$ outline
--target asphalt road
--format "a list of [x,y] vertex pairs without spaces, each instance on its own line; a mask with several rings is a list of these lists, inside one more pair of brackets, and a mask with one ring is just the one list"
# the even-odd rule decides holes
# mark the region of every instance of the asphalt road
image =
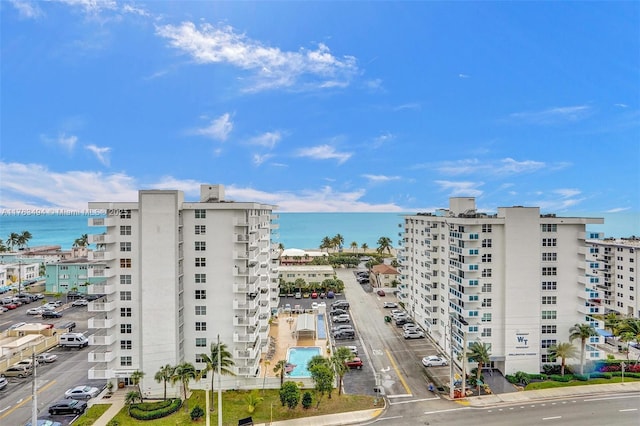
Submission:
[[[59,348],[55,347],[48,352],[58,355],[58,359],[54,363],[40,365],[36,371],[38,419],[53,419],[67,426],[75,416],[69,415],[63,415],[49,416],[47,411],[50,404],[64,398],[64,393],[67,389],[80,385],[94,386],[102,389],[107,382],[103,380],[88,380],[87,371],[89,367],[87,352],[91,351],[90,347],[79,349]],[[13,378],[8,378],[9,384],[6,388],[0,391],[0,425],[15,426],[23,425],[31,419],[32,407],[32,381],[30,377],[25,379]],[[87,307],[70,307],[63,310],[63,318],[42,321],[39,317],[30,316],[23,313],[30,307],[39,306],[39,301],[19,307],[15,310],[6,312],[0,315],[0,329],[4,330],[12,324],[19,322],[43,322],[57,324],[73,321],[77,324],[75,332],[81,332],[89,336],[88,325],[88,320],[92,315],[88,314]]]

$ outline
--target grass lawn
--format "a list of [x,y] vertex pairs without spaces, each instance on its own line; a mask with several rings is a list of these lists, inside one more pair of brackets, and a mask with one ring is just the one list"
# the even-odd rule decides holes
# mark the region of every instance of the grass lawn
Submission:
[[97,404],[88,408],[82,416],[75,422],[74,421],[74,426],[90,426],[112,405],[108,404]]
[[[586,381],[573,380],[569,382],[563,382],[547,381],[531,383],[526,386],[524,390],[534,390],[554,388],[562,387],[575,386],[592,385],[599,384],[603,384],[622,383],[622,377],[613,377],[610,379],[601,378],[597,379],[593,379]],[[625,377],[625,382],[639,381],[640,379],[633,378],[629,378]]]
[[[247,404],[244,399],[249,392],[245,391],[227,391],[223,393],[223,425],[236,426],[239,419],[249,417],[253,418],[254,423],[268,423],[272,418],[273,421],[344,412],[375,408],[373,404],[374,397],[359,395],[342,395],[338,397],[337,392],[334,392],[331,399],[324,397],[321,401],[320,406],[316,409],[315,393],[311,391],[314,396],[314,403],[310,409],[305,410],[300,406],[292,410],[282,407],[279,398],[279,389],[258,391],[257,395],[264,398],[253,413],[247,412]],[[188,413],[183,406],[178,412],[165,418],[153,420],[153,426],[172,426],[204,423],[204,418],[197,422],[192,422]],[[126,406],[114,419],[118,421],[118,426],[141,425],[149,425],[150,421],[139,421],[129,417]],[[190,410],[197,405],[205,409],[204,391],[192,391],[188,404]],[[218,420],[217,401],[217,393],[213,395],[215,409],[211,414],[211,424],[217,424]],[[271,410],[273,406],[273,416],[271,419]]]

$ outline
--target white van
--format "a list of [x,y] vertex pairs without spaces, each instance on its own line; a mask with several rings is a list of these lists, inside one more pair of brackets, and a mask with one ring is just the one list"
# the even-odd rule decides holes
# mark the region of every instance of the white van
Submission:
[[88,339],[81,333],[65,333],[60,336],[59,342],[59,346],[64,347],[75,347],[82,348],[88,346]]

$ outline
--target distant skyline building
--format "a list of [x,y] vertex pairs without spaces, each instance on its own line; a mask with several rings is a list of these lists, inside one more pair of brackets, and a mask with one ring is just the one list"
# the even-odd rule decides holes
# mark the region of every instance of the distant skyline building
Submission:
[[[97,313],[89,322],[89,327],[97,332],[89,337],[91,346],[89,378],[116,379],[128,384],[132,373],[138,369],[145,373],[142,389],[149,395],[162,397],[163,385],[152,378],[163,366],[191,362],[199,371],[206,368],[200,354],[211,354],[211,344],[217,342],[217,335],[234,357],[234,383],[260,376],[259,360],[266,347],[269,329],[269,317],[278,304],[278,280],[274,271],[279,251],[271,249],[271,231],[277,227],[272,205],[226,200],[223,185],[201,185],[200,201],[192,202],[185,201],[183,192],[176,190],[140,190],[137,202],[90,202],[88,208],[106,210],[107,218],[89,218],[89,225],[106,227],[106,233],[88,237],[90,242],[99,248],[89,254],[89,260],[103,264],[101,269],[93,268],[93,273],[104,278],[104,283],[90,286],[90,293],[106,294],[105,298],[90,303],[89,311]],[[192,386],[205,386],[207,379]]]
[[[601,236],[586,232],[586,225],[604,223],[602,218],[558,217],[554,214],[540,214],[539,207],[499,207],[496,215],[477,212],[474,198],[453,197],[447,210],[405,216],[399,255],[401,281],[399,297],[416,321],[449,353],[452,330],[454,359],[461,353],[463,345],[479,341],[490,345],[491,366],[506,374],[513,374],[518,371],[540,372],[543,364],[552,363],[547,351],[551,345],[569,341],[569,328],[578,323],[590,323],[597,329],[603,329],[603,322],[598,315],[604,314],[603,293],[598,287],[600,278],[599,267],[589,262],[586,239]],[[601,341],[599,336],[588,341],[586,359],[598,359],[601,355],[594,345]]]

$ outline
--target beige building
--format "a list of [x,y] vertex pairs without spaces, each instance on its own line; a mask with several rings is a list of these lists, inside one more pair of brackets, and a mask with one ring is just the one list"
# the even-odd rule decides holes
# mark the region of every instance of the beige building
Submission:
[[397,269],[389,265],[385,264],[377,264],[379,265],[374,265],[371,269],[369,278],[370,282],[373,287],[382,287],[389,288],[396,287],[399,283],[399,273]]

